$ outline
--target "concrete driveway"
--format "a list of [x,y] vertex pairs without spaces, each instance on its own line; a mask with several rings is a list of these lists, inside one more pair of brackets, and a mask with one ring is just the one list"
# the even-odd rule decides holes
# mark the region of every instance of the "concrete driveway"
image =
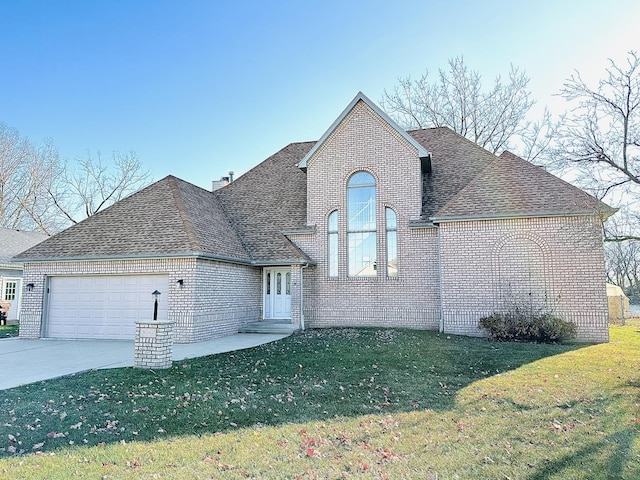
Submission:
[[[0,339],[0,390],[11,388],[21,385],[95,369],[101,369],[133,366],[134,354],[134,341],[94,340],[66,340],[44,339],[29,340],[16,338]],[[203,356],[248,348],[282,339],[288,334],[264,334],[240,333],[208,341],[191,344],[174,344],[173,349],[173,359],[178,360]]]

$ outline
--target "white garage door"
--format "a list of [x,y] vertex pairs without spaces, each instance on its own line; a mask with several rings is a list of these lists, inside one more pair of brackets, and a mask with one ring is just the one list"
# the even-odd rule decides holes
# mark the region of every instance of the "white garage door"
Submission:
[[104,275],[98,276],[49,277],[48,315],[45,336],[53,338],[89,338],[112,339],[135,339],[135,320],[152,320],[154,303],[151,293],[156,290],[161,292],[159,300],[158,319],[167,319],[168,275]]

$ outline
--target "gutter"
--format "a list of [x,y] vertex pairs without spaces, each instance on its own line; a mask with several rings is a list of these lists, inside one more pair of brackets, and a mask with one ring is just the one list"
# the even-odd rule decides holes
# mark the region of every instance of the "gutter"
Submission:
[[246,260],[230,257],[209,254],[201,252],[181,252],[183,253],[161,254],[140,254],[109,256],[86,256],[64,257],[24,257],[11,259],[11,262],[17,264],[45,262],[62,262],[85,261],[102,261],[125,260],[148,260],[174,258],[190,258],[192,257],[235,264],[260,267],[265,266],[307,265],[311,263],[309,260],[286,260],[266,261]]
[[301,328],[304,332],[305,328],[304,313],[303,314],[304,302],[304,269],[308,267],[310,263],[307,263],[301,267],[300,291],[300,316]]
[[442,258],[442,249],[441,234],[441,230],[439,227],[436,231],[437,235],[437,252],[438,260],[439,294],[440,304],[439,327],[439,332],[444,334],[444,319],[443,296],[443,281]]

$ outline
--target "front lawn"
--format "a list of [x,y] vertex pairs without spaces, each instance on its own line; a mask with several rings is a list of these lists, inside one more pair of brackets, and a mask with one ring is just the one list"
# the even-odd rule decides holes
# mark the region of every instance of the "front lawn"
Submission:
[[4,338],[17,337],[19,333],[19,325],[15,324],[17,325],[0,325],[0,339]]
[[638,367],[640,360],[640,336],[636,327],[612,327],[610,344],[589,346],[524,345],[404,330],[346,329],[311,331],[252,349],[175,363],[172,369],[157,371],[126,369],[103,370],[3,391],[0,410],[0,457],[0,475],[16,478],[290,478],[505,478],[548,479],[639,478],[640,474]]

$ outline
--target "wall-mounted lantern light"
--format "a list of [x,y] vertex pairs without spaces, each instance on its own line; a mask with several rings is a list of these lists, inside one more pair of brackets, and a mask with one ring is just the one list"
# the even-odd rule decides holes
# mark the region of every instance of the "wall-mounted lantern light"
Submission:
[[29,292],[33,291],[35,285],[33,284],[35,283],[30,283],[26,284],[26,290]]
[[184,280],[182,279],[178,279],[176,283],[178,284],[181,289],[184,285]]
[[154,298],[154,307],[153,320],[157,322],[158,306],[158,301],[161,294],[162,293],[157,290],[156,290],[151,294]]

